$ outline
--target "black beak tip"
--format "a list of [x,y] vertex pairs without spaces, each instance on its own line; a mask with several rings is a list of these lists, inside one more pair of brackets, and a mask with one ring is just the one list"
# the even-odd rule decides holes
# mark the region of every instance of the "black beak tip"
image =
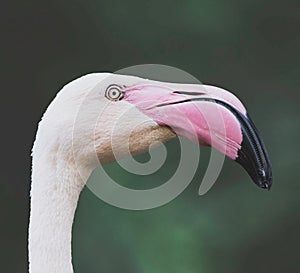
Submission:
[[263,188],[268,190],[269,191],[270,191],[272,184],[265,183],[263,187]]
[[246,150],[246,153],[243,147],[240,151],[239,157],[235,160],[241,164],[244,169],[246,170],[253,181],[257,186],[263,189],[270,190],[272,186],[272,168],[270,163],[269,160],[259,167],[255,156],[252,156],[251,150]]
[[263,177],[263,179],[259,179],[259,181],[258,182],[254,181],[260,188],[265,189],[269,191],[270,191],[270,190],[272,186],[272,178],[270,177],[266,178],[268,177]]
[[270,191],[270,190],[272,186],[272,168],[269,162],[264,164],[263,164],[262,168],[259,167],[257,162],[255,159],[255,157],[251,156],[251,152],[248,151],[247,156],[242,150],[240,155],[236,160],[247,172],[251,178],[254,183],[259,187],[266,190]]
[[269,191],[272,185],[272,168],[270,160],[265,146],[262,140],[259,135],[257,130],[254,124],[248,115],[245,116],[241,114],[237,115],[240,122],[242,131],[243,139],[241,146],[238,152],[238,156],[235,160],[245,169],[252,179],[255,184],[261,188],[265,189]]
[[263,189],[270,191],[270,190],[272,186],[272,174],[271,167],[269,166],[266,167],[266,170],[261,169],[257,169],[257,166],[250,161],[250,163],[248,160],[248,162],[236,160],[237,162],[241,164],[244,169],[246,170],[253,181],[257,186]]

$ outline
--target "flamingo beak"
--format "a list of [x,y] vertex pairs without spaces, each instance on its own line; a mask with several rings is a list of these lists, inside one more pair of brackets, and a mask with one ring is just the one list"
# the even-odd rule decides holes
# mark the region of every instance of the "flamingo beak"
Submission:
[[231,93],[223,89],[211,86],[178,84],[171,84],[155,82],[152,84],[143,84],[127,87],[124,91],[124,100],[133,104],[142,112],[155,121],[161,126],[168,126],[176,133],[202,145],[208,145],[213,147],[231,159],[239,163],[247,172],[255,184],[262,188],[269,190],[272,185],[272,168],[266,148],[254,124],[247,113],[245,108],[239,100]]

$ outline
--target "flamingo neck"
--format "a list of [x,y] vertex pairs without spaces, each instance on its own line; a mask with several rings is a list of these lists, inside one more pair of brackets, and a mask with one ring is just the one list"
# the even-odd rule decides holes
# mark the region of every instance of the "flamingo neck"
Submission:
[[31,192],[31,203],[29,233],[29,273],[73,273],[71,250],[72,225],[77,204],[80,193],[90,173],[88,171],[79,173],[71,160],[67,161],[57,162],[59,156],[43,156],[38,158],[33,157],[32,181]]

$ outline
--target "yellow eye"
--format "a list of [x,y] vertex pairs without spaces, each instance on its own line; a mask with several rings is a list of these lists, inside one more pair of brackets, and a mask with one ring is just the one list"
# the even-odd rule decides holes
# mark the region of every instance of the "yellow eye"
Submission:
[[123,92],[121,91],[121,87],[117,85],[111,85],[107,88],[105,96],[109,99],[115,101],[116,101],[120,100],[123,96]]

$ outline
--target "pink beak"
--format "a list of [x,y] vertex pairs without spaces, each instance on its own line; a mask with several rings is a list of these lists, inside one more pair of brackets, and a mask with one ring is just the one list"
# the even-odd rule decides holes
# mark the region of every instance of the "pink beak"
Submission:
[[272,177],[271,166],[266,149],[254,125],[248,116],[245,108],[241,102],[231,93],[220,88],[211,86],[186,84],[180,84],[157,82],[147,84],[142,84],[126,87],[123,91],[124,96],[123,100],[133,104],[142,112],[151,118],[161,126],[168,126],[178,135],[183,136],[202,145],[208,145],[213,147],[231,159],[235,160],[243,166],[257,185],[263,188],[270,189],[272,182]]

